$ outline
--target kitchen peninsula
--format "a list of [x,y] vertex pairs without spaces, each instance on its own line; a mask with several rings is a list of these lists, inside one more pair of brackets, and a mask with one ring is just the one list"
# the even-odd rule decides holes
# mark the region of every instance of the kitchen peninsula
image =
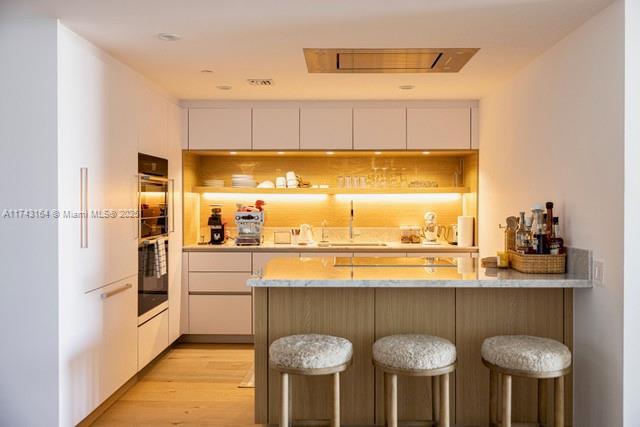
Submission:
[[[382,375],[372,364],[372,343],[381,337],[401,333],[422,333],[446,338],[457,345],[458,360],[451,393],[452,412],[458,425],[478,425],[483,423],[488,413],[488,370],[481,364],[480,349],[483,338],[499,334],[525,334],[553,338],[572,348],[572,288],[590,288],[590,252],[569,248],[566,274],[533,275],[507,270],[479,268],[477,258],[469,257],[418,258],[284,257],[270,260],[260,275],[249,280],[248,285],[254,288],[256,367],[256,423],[277,423],[279,418],[279,400],[280,378],[278,372],[269,369],[268,348],[275,339],[288,335],[306,333],[328,334],[348,338],[354,345],[353,365],[343,373],[341,387],[342,422],[348,425],[370,425],[382,423],[383,392]],[[293,376],[293,419],[326,419],[331,397],[329,381],[323,377],[305,377]],[[399,377],[400,419],[430,420],[430,389],[424,379]],[[534,381],[515,380],[513,414],[520,419],[534,419],[537,412],[537,389]],[[566,413],[570,420],[572,389],[566,389]],[[548,407],[553,405],[549,394]]]

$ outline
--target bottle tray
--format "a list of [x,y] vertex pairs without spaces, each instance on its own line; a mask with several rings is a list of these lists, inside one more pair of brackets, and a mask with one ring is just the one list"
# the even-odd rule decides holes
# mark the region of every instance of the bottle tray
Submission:
[[566,254],[553,255],[547,254],[523,254],[509,249],[509,259],[511,268],[523,273],[542,274],[561,274],[566,272]]

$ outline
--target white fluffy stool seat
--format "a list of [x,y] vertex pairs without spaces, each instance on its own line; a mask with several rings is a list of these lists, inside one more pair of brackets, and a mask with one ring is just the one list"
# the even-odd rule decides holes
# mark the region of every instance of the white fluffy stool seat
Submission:
[[274,341],[270,346],[269,353],[271,363],[277,367],[288,369],[319,369],[335,367],[349,363],[353,354],[353,347],[351,342],[344,338],[326,335],[314,334],[297,335],[285,336]]
[[482,358],[487,362],[501,368],[538,374],[561,371],[571,366],[571,352],[564,344],[552,339],[522,335],[509,335],[505,336],[496,336],[485,339],[481,348]]
[[411,335],[395,335],[383,337],[375,342],[373,346],[373,358],[376,363],[383,366],[396,369],[407,370],[431,370],[446,367],[456,363],[456,348],[451,342],[443,338],[426,335],[409,334]]

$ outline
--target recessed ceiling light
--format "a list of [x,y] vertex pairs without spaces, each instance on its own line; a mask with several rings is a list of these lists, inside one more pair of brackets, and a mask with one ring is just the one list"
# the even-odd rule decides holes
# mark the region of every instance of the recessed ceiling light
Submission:
[[383,153],[380,151],[375,151],[374,154],[376,155],[380,155]]
[[415,86],[413,85],[401,85],[400,84],[399,89],[404,90],[410,90],[414,89]]
[[424,155],[428,155],[431,153],[428,151],[423,151],[422,154]]
[[171,41],[169,42],[177,41],[181,39],[180,35],[173,33],[160,33],[156,36],[160,39],[164,41]]
[[228,85],[220,85],[215,87],[218,89],[221,90],[231,90],[232,88],[232,86]]
[[199,72],[204,73],[213,73],[213,70],[207,69],[203,69]]
[[283,151],[278,151],[277,154],[279,155],[283,155],[286,153]]
[[231,155],[235,155],[238,153],[235,151],[230,151],[229,154]]
[[333,155],[336,154],[332,151],[328,151],[327,150],[326,155]]

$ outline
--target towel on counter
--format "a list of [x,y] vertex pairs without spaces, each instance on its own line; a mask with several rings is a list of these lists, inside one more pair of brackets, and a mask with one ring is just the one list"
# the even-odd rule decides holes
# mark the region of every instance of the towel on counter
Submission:
[[167,266],[165,245],[167,238],[163,237],[155,240],[155,259],[154,272],[156,277],[159,278],[167,273]]

